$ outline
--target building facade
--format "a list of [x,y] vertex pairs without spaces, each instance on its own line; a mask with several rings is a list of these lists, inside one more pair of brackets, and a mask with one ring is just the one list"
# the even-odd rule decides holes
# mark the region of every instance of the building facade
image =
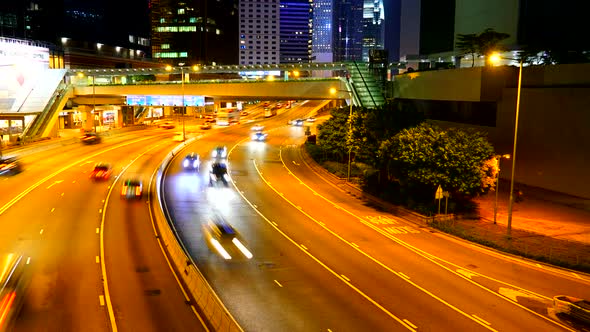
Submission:
[[333,40],[333,30],[332,21],[333,9],[332,10],[333,0],[316,0],[313,4],[313,19],[312,54],[312,58],[313,62],[333,62],[333,52],[332,48]]
[[239,5],[239,64],[244,65],[267,64],[275,64],[280,62],[280,0],[242,0]]
[[280,4],[280,63],[309,63],[312,59],[312,27],[313,9],[311,0],[283,0]]
[[176,65],[180,63],[193,64],[214,64],[219,65],[236,64],[238,59],[237,33],[238,13],[237,0],[206,1],[166,0],[150,0],[150,13],[152,48],[152,57],[161,62]]

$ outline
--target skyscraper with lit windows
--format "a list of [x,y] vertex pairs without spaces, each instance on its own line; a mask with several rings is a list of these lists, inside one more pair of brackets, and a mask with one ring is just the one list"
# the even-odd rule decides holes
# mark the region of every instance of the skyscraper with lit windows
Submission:
[[152,49],[152,57],[162,62],[173,64],[183,63],[192,64],[236,64],[238,60],[238,40],[237,36],[238,12],[237,0],[150,0],[150,10]]
[[280,0],[241,0],[239,6],[239,63],[243,65],[260,64],[275,64],[280,62]]
[[312,44],[312,4],[311,0],[282,0],[280,4],[280,63],[304,63],[311,62]]

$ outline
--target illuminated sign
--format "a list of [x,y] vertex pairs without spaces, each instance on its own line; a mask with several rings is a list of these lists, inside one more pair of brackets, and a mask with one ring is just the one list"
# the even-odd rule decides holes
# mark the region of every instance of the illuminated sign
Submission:
[[127,105],[150,106],[181,106],[184,99],[184,106],[205,106],[205,96],[199,96],[185,95],[184,97],[180,95],[127,95]]

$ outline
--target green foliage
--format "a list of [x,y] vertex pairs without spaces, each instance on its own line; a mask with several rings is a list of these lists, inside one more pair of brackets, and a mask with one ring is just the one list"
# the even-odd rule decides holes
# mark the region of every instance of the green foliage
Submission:
[[395,136],[383,142],[380,149],[380,154],[383,159],[388,161],[388,165],[395,170],[395,174],[405,187],[433,194],[439,184],[454,197],[471,197],[488,190],[483,184],[482,177],[487,176],[482,173],[482,168],[494,153],[492,146],[482,134],[472,130],[461,130],[457,129],[443,130],[435,126],[427,124],[423,124],[417,127],[403,130]]
[[381,160],[378,156],[380,146],[382,141],[394,136],[403,129],[416,126],[425,120],[424,114],[418,111],[415,106],[411,102],[396,100],[384,105],[376,109],[368,109],[356,110],[353,114],[352,138],[351,141],[355,155],[355,161],[364,162],[372,165],[376,167],[382,167]]
[[329,152],[330,155],[337,156],[341,161],[348,153],[348,143],[347,145],[349,122],[348,124],[349,112],[349,108],[336,108],[331,111],[331,117],[329,119],[318,126],[318,144],[322,150]]
[[475,56],[478,52],[477,43],[477,34],[457,34],[457,38],[456,47],[464,54],[472,54],[472,68],[474,65]]

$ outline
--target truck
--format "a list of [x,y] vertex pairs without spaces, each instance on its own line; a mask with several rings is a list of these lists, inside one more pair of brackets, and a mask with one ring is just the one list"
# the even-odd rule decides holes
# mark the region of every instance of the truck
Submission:
[[230,108],[222,108],[218,110],[216,123],[219,126],[227,126],[236,123],[238,123],[240,119],[240,111],[236,108],[238,107],[234,107]]

